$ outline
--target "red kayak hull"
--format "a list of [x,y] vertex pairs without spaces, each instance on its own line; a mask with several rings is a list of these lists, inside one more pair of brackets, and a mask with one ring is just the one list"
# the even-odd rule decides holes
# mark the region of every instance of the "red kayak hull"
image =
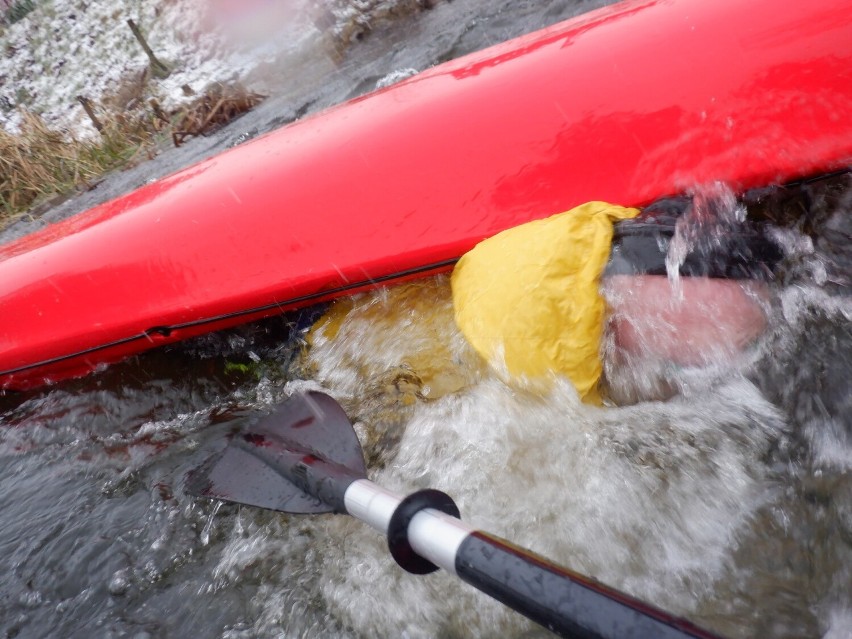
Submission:
[[848,166],[852,161],[852,0],[788,3],[771,0],[638,0],[615,5],[428,70],[401,83],[305,119],[0,248],[0,387],[23,389],[78,374],[153,347],[378,285],[446,270],[481,239],[529,220],[545,217],[593,199],[633,206],[710,181],[723,180],[738,189],[786,181]]

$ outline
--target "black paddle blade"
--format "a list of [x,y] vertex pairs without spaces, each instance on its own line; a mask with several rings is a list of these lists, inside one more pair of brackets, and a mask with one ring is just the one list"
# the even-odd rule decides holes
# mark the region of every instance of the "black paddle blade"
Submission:
[[274,468],[244,449],[229,445],[220,453],[210,458],[204,464],[188,473],[186,483],[186,492],[192,495],[290,513],[313,514],[332,512],[334,508],[304,491],[278,472]]
[[315,391],[294,394],[271,413],[250,429],[251,434],[267,436],[286,442],[301,451],[312,454],[326,462],[331,462],[366,477],[366,470],[360,443],[349,419],[341,406],[329,395]]
[[311,391],[292,396],[268,416],[249,428],[233,434],[227,447],[187,475],[185,491],[189,494],[285,512],[305,514],[340,511],[343,493],[350,482],[367,476],[360,444],[347,416],[334,399],[322,393]]

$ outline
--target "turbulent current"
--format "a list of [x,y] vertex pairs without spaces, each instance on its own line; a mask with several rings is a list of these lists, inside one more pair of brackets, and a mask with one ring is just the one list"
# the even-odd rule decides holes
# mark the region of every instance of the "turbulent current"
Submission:
[[[741,210],[771,221],[773,238],[783,251],[782,265],[761,302],[768,326],[742,353],[709,358],[701,367],[625,358],[609,332],[605,344],[605,406],[583,405],[570,383],[558,381],[548,390],[502,379],[471,349],[454,324],[448,278],[440,277],[358,296],[327,308],[269,320],[149,353],[90,376],[35,392],[0,396],[0,571],[0,630],[8,637],[536,637],[548,634],[445,573],[414,577],[393,564],[381,535],[343,515],[293,516],[193,499],[183,493],[186,472],[204,459],[205,447],[244,419],[265,411],[298,389],[320,388],[336,397],[349,413],[364,448],[371,480],[402,494],[430,486],[453,495],[465,520],[534,550],[569,567],[732,638],[848,637],[852,632],[852,436],[850,299],[852,183],[846,174],[791,190],[754,193]],[[508,37],[589,8],[591,3],[468,3],[455,2],[390,23],[354,45],[348,55],[376,58],[377,39],[409,39],[417,61],[388,68],[380,77]],[[455,43],[443,52],[432,46],[444,36]]]

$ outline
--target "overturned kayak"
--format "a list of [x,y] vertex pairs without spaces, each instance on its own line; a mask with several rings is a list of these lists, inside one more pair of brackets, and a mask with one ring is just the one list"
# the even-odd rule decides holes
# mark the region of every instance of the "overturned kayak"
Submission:
[[635,206],[707,181],[723,180],[739,190],[833,170],[852,163],[852,0],[784,6],[764,0],[747,3],[643,0],[613,6],[428,70],[399,84],[306,119],[0,248],[0,388],[22,389],[80,374],[146,349],[375,286],[444,271],[481,239],[526,221],[547,217],[594,198]]

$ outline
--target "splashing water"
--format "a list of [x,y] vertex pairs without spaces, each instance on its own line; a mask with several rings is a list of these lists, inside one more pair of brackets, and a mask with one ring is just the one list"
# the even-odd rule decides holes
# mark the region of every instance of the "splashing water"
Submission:
[[[198,632],[221,637],[547,636],[524,620],[444,573],[418,579],[401,571],[388,556],[384,538],[353,520],[332,515],[304,518],[194,501],[182,493],[182,476],[203,459],[203,449],[254,411],[266,409],[298,389],[325,388],[343,403],[363,444],[371,478],[400,494],[431,485],[454,496],[465,520],[518,542],[576,570],[734,638],[758,636],[780,639],[844,636],[852,578],[852,498],[849,392],[852,308],[847,296],[829,294],[798,268],[793,286],[773,285],[766,332],[745,354],[704,366],[674,367],[661,362],[625,362],[607,345],[604,359],[611,399],[659,366],[668,385],[666,402],[655,399],[658,389],[634,386],[630,400],[601,408],[582,405],[570,384],[561,380],[545,395],[500,380],[475,354],[455,327],[447,278],[439,277],[338,302],[310,334],[286,338],[286,317],[115,365],[91,379],[64,385],[5,406],[0,441],[3,485],[19,487],[2,495],[7,547],[3,631],[73,635],[77,628],[104,628],[116,635],[187,636]],[[819,241],[796,241],[788,259],[820,258],[826,246]],[[39,516],[30,503],[45,499],[63,507]]]
[[669,244],[665,261],[667,274],[672,285],[674,301],[683,301],[680,269],[684,264],[688,255],[697,250],[718,249],[723,248],[726,241],[746,219],[746,209],[737,199],[730,187],[720,182],[697,187],[692,194],[692,204],[676,222],[675,233]]
[[[582,405],[570,383],[562,382],[546,398],[505,384],[482,367],[453,324],[447,282],[441,279],[360,299],[337,326],[332,340],[317,335],[309,359],[319,381],[340,391],[344,403],[380,382],[385,391],[360,407],[362,441],[377,443],[367,448],[367,456],[379,462],[375,480],[400,492],[431,485],[453,494],[467,519],[561,561],[573,568],[681,613],[700,614],[713,600],[713,583],[720,577],[752,513],[771,497],[769,471],[762,459],[786,435],[782,417],[745,378],[702,389],[681,401],[604,410]],[[437,585],[404,579],[376,556],[382,541],[366,530],[347,533],[358,536],[358,549],[328,556],[329,578],[323,580],[325,597],[347,614],[347,621],[364,633],[385,632],[423,636],[498,627],[519,629],[522,622],[463,587],[443,579]],[[354,602],[374,598],[377,590],[406,594],[370,614],[356,615]],[[453,390],[424,397],[419,389],[441,387],[432,372],[452,365],[458,376]],[[377,615],[391,628],[372,625]],[[391,361],[405,368],[387,369]]]
[[[199,630],[222,637],[547,636],[521,618],[444,573],[418,579],[403,572],[389,559],[384,538],[353,520],[338,516],[297,517],[195,501],[182,494],[181,477],[201,460],[205,442],[215,442],[253,409],[262,411],[298,389],[323,388],[338,397],[355,423],[373,480],[401,493],[429,486],[447,491],[458,502],[465,520],[513,540],[570,567],[734,638],[757,636],[782,639],[844,636],[852,574],[852,482],[849,478],[848,367],[852,363],[848,297],[829,295],[798,273],[795,286],[774,288],[766,334],[744,356],[705,366],[667,368],[668,401],[652,401],[641,387],[629,403],[599,408],[583,405],[568,382],[559,382],[544,396],[500,380],[475,354],[455,327],[447,278],[435,278],[338,302],[312,332],[287,343],[275,320],[223,336],[209,336],[165,354],[152,353],[70,387],[57,388],[6,409],[0,445],[5,482],[20,476],[83,516],[34,527],[26,504],[7,491],[2,506],[21,531],[7,530],[8,539],[35,538],[9,555],[5,630],[44,628],[72,637],[76,627],[105,628],[118,635],[186,636]],[[607,349],[604,362],[609,372],[631,368]],[[607,380],[613,392],[625,392],[618,377]],[[636,362],[635,378],[647,373],[647,363]]]
[[200,540],[202,545],[205,546],[209,545],[210,541],[210,536],[214,523],[214,521],[222,505],[222,502],[216,502],[200,535]]
[[[845,540],[852,531],[852,485],[848,473],[852,441],[847,380],[852,378],[852,339],[849,296],[829,294],[808,276],[814,269],[797,270],[796,286],[766,285],[758,298],[766,318],[764,333],[741,353],[716,357],[704,365],[672,366],[658,359],[625,361],[609,341],[605,355],[611,396],[630,395],[627,405],[596,409],[581,404],[569,383],[559,384],[545,397],[498,380],[472,353],[454,326],[447,283],[440,279],[358,298],[315,334],[308,361],[314,378],[334,390],[361,420],[358,428],[377,480],[400,492],[430,485],[454,494],[466,518],[626,591],[691,617],[731,637],[843,636],[852,576],[852,546]],[[413,636],[475,634],[499,627],[502,634],[525,633],[524,623],[453,582],[409,582],[374,558],[383,544],[370,533],[343,525],[361,550],[327,555],[323,592],[326,603],[362,634],[387,632]],[[680,236],[687,246],[719,247],[745,220],[745,210],[721,184],[696,197],[695,216]],[[787,263],[815,244],[794,230],[786,229],[796,250],[785,250]],[[364,608],[354,602],[373,599],[377,583],[383,591],[402,592],[401,599]],[[661,386],[635,384],[657,372],[664,379],[666,402],[655,401]],[[447,369],[455,371],[450,383],[439,379]],[[388,625],[374,626],[377,613]]]

